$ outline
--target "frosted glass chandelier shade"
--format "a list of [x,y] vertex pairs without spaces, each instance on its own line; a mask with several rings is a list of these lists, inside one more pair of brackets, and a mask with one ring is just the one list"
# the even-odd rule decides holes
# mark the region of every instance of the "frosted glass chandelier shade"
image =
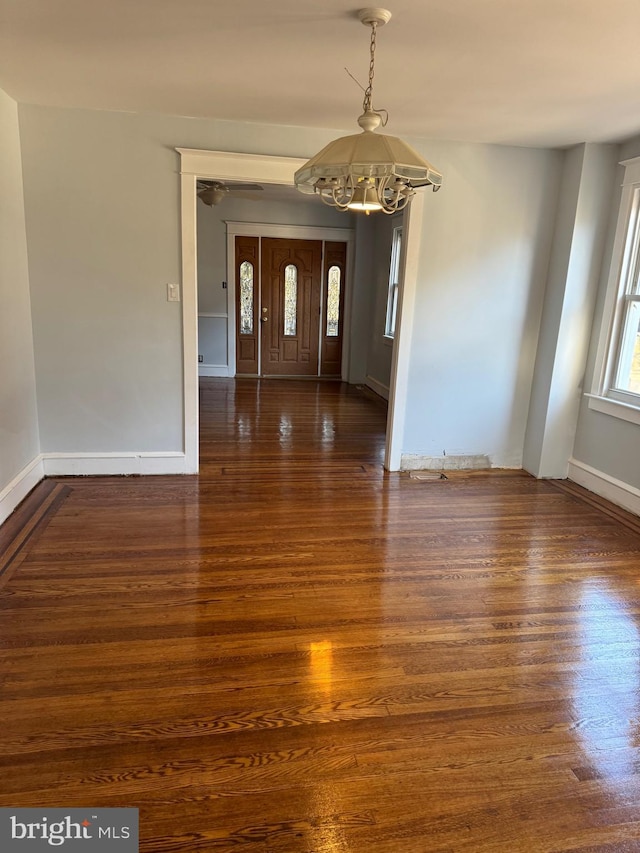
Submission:
[[429,162],[424,160],[410,145],[399,138],[380,134],[369,130],[334,140],[326,146],[295,173],[296,186],[305,185],[314,189],[317,179],[350,178],[356,183],[364,178],[398,178],[411,183],[414,187],[430,185],[440,187],[443,177]]

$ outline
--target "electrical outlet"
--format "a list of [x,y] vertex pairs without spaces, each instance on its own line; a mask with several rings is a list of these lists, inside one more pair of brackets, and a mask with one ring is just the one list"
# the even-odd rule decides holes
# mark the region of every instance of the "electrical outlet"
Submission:
[[203,363],[204,359],[203,360],[203,355],[198,354],[198,361],[199,363]]

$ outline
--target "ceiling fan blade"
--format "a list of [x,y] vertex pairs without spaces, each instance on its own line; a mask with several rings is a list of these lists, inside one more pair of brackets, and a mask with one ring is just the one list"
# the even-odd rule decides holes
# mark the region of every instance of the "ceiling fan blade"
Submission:
[[197,182],[197,190],[204,190],[218,188],[232,191],[236,190],[247,191],[263,191],[263,187],[259,184],[254,183],[232,182],[226,182],[217,180],[199,179]]
[[236,191],[230,188],[229,195],[234,198],[249,200],[254,202],[264,200],[254,191]]
[[225,185],[229,191],[233,192],[240,191],[263,191],[263,187],[261,185],[253,183],[229,183]]

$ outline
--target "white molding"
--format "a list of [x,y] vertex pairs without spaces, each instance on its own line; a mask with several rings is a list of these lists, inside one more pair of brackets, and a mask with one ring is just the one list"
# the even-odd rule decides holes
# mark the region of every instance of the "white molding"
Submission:
[[365,381],[365,385],[368,387],[378,395],[389,401],[389,387],[385,385],[369,375],[367,375]]
[[408,399],[410,359],[421,244],[423,229],[423,222],[425,199],[425,191],[415,193],[404,213],[403,226],[404,244],[402,252],[395,335],[392,353],[389,406],[388,410],[385,455],[385,468],[390,471],[399,471],[402,464],[402,448]]
[[179,452],[137,452],[71,453],[42,453],[45,476],[149,475],[184,474],[194,473],[189,469],[185,453]]
[[640,424],[640,408],[614,399],[594,394],[584,394],[588,399],[588,407],[593,410],[636,424]]
[[354,229],[328,226],[291,225],[252,222],[242,222],[226,220],[227,232],[230,235],[252,236],[274,238],[320,240],[343,242],[347,242],[354,239]]
[[488,456],[480,454],[441,456],[430,456],[418,454],[401,454],[401,470],[485,470],[493,467]]
[[230,369],[228,365],[198,364],[198,371],[200,377],[230,377]]
[[35,486],[45,477],[42,455],[38,455],[29,463],[0,491],[0,525],[4,522]]
[[259,155],[185,148],[174,149],[181,155],[181,172],[195,177],[225,180],[254,181],[290,185],[294,185],[294,173],[305,163],[306,159],[265,155]]
[[198,312],[198,318],[219,318],[228,319],[228,312]]
[[[236,314],[236,299],[235,232],[230,234],[229,223],[226,223],[226,238],[227,250],[226,254],[227,264],[227,307],[228,311],[227,324],[227,352],[228,374],[231,378],[236,375],[236,327],[237,323]],[[258,287],[256,306],[261,305],[261,271],[260,266],[262,253],[258,250],[258,273],[257,277]],[[260,360],[260,349],[258,345],[258,367]]]
[[618,162],[625,168],[625,173],[622,186],[629,184],[640,182],[640,157],[635,157]]
[[188,174],[181,174],[182,279],[182,320],[183,342],[183,431],[185,471],[180,473],[197,473],[199,465],[199,422],[198,399],[198,359],[197,274],[196,176]]
[[627,510],[640,516],[640,489],[630,485],[590,466],[574,458],[570,458],[568,469],[568,478],[574,482]]

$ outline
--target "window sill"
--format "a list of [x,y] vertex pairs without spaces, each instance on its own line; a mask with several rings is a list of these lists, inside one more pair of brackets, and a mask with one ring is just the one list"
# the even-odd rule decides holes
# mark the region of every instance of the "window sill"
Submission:
[[589,399],[588,405],[590,409],[636,424],[640,424],[640,407],[635,406],[606,397],[588,393],[584,395]]

